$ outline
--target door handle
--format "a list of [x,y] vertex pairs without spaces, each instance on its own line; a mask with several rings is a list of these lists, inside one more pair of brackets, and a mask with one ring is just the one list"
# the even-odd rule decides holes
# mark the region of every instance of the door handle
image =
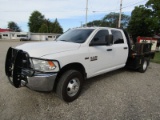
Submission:
[[124,47],[124,49],[128,49],[128,47]]
[[107,51],[112,51],[112,49],[107,49]]

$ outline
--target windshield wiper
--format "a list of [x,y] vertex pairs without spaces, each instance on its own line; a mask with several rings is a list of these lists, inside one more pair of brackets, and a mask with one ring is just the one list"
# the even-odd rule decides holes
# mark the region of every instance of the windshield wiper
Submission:
[[68,40],[60,40],[58,41],[63,41],[68,42]]

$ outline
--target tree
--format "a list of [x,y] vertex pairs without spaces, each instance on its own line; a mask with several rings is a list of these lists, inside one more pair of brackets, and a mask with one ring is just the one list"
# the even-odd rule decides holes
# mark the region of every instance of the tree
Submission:
[[48,26],[46,24],[42,24],[39,30],[39,33],[48,33]]
[[[103,23],[101,24],[105,24],[104,25],[106,24],[108,27],[112,27],[117,28],[118,26],[119,17],[119,13],[112,12],[110,13],[103,18]],[[121,22],[121,26],[124,28],[126,28],[128,25],[130,18],[129,16],[122,13]]]
[[21,32],[21,30],[19,26],[17,25],[18,24],[12,21],[10,22],[8,22],[8,28],[15,32]]
[[154,32],[153,29],[153,27],[152,27],[154,23],[153,24],[152,14],[151,10],[146,8],[145,6],[141,5],[139,7],[135,7],[135,8],[132,12],[130,21],[128,27],[128,29],[134,40],[135,42],[138,35],[139,36],[152,36]]
[[146,3],[146,7],[150,9],[151,7],[152,15],[152,19],[154,24],[152,26],[154,30],[155,34],[156,34],[160,33],[160,0],[150,0]]
[[93,26],[101,26],[102,24],[102,20],[95,20],[91,22],[86,23],[88,24],[86,25],[90,27]]
[[45,18],[44,15],[43,15],[38,11],[34,11],[31,15],[29,19],[28,26],[29,26],[30,32],[35,32],[35,33],[39,32],[44,33],[63,33],[63,30],[59,23],[57,19],[56,18],[54,22],[52,22],[48,19]]
[[52,24],[52,28],[51,28],[53,33],[63,33],[63,30],[58,21],[57,18],[56,18],[54,22]]
[[32,12],[31,16],[30,16],[28,24],[30,32],[34,32],[35,33],[39,32],[39,30],[44,22],[44,15],[42,15],[39,11],[36,11]]
[[[119,17],[119,13],[116,13],[112,12],[104,16],[102,20],[97,20],[87,23],[87,26],[97,26],[108,27],[112,27],[117,28],[118,26]],[[129,24],[130,17],[128,15],[122,14],[121,26],[124,28],[127,28],[128,22]]]
[[132,35],[135,40],[137,36],[154,36],[152,35],[160,33],[160,0],[148,0],[148,1],[145,6],[142,6],[142,5],[138,7],[134,7],[136,8],[132,11],[132,14],[131,19],[129,23],[128,29],[129,31],[131,35],[132,33]]
[[45,29],[46,32],[42,32],[44,33],[52,33],[52,22],[48,19],[44,19],[43,23],[42,22],[41,28],[43,24],[43,27],[45,26],[46,31]]
[[152,8],[152,12],[155,13],[153,14],[160,18],[160,0],[149,0],[146,4],[146,5],[148,8]]

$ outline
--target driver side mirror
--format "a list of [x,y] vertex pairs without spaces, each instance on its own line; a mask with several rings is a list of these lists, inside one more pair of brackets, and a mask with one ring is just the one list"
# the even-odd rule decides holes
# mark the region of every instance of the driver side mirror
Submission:
[[107,35],[105,39],[106,39],[106,45],[112,45],[113,43],[113,35]]

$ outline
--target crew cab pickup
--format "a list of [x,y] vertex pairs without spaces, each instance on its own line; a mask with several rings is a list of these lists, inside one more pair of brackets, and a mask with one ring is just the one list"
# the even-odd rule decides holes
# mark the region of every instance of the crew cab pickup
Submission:
[[137,70],[141,72],[145,72],[149,64],[150,59],[154,57],[154,53],[151,49],[151,44],[145,43],[138,43],[131,47],[130,40],[128,34],[124,30],[120,29],[103,27],[87,27],[83,28],[78,28],[72,29],[63,34],[55,41],[37,42],[33,43],[28,43],[18,46],[14,48],[11,47],[9,48],[6,56],[5,71],[11,84],[17,88],[20,88],[21,86],[25,86],[33,90],[40,91],[50,91],[55,90],[58,96],[63,100],[67,102],[70,102],[76,99],[79,95],[82,88],[83,82],[86,79],[111,71],[124,67],[128,67]]

